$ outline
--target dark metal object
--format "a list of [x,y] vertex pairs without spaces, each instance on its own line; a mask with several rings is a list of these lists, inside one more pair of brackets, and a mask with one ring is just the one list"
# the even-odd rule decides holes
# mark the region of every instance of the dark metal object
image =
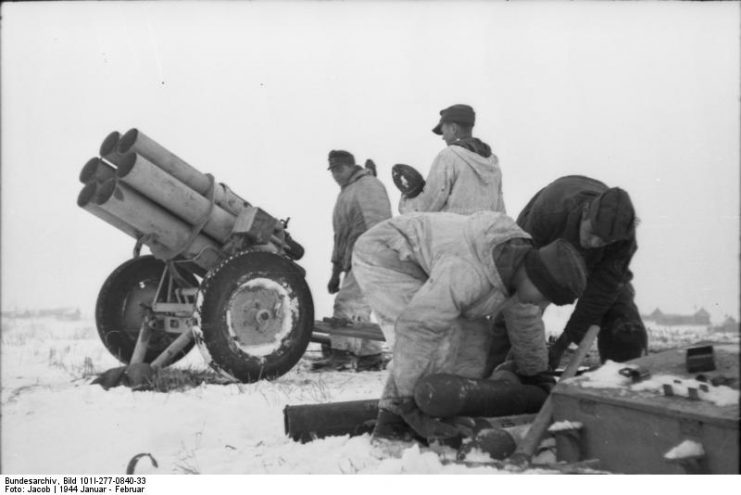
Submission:
[[651,372],[648,369],[640,367],[636,368],[630,367],[626,367],[619,370],[619,374],[626,377],[631,378],[632,383],[637,383],[649,377]]
[[284,422],[285,432],[292,440],[307,443],[320,437],[347,435],[354,436],[372,432],[378,412],[378,399],[321,404],[286,406],[284,410]]
[[392,167],[392,178],[395,185],[403,194],[407,198],[413,198],[421,193],[425,185],[425,180],[417,170],[410,166],[405,164],[397,164]]
[[[288,406],[283,409],[285,434],[293,440],[304,443],[321,438],[346,435],[355,436],[369,433],[373,430],[378,413],[378,399],[363,400],[316,404]],[[534,419],[535,414],[521,414],[496,417],[476,418],[480,423],[485,424],[490,428],[506,428],[528,424]]]
[[516,449],[516,441],[510,433],[501,428],[495,428],[487,427],[479,431],[475,432],[473,437],[469,440],[464,440],[457,454],[458,459],[463,460],[472,450],[477,449],[488,454],[493,459],[499,460],[507,458]]
[[711,345],[688,348],[686,351],[686,364],[687,372],[692,373],[711,371],[715,370],[716,368],[714,356],[714,350],[712,345]]
[[448,374],[437,374],[423,378],[416,386],[414,392],[415,401],[420,410],[429,416],[447,418],[459,416],[490,417],[537,412],[546,399],[547,393],[537,386],[516,384],[498,380],[476,380]]

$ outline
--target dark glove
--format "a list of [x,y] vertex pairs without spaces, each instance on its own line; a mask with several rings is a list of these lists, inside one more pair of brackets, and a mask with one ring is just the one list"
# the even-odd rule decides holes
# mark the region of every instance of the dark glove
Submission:
[[630,321],[623,318],[611,322],[601,329],[598,341],[598,349],[602,363],[609,359],[615,362],[624,362],[641,356],[647,352],[648,338],[645,327],[641,321]]
[[550,345],[548,349],[549,357],[549,368],[552,370],[556,370],[560,363],[563,354],[570,344],[570,339],[563,332],[554,343]]
[[332,274],[327,286],[328,291],[331,295],[339,292],[340,288],[340,276],[343,271],[341,267],[338,263],[333,263],[332,268]]
[[327,286],[329,294],[334,294],[340,291],[340,277],[339,273],[333,273],[331,277]]
[[520,380],[523,385],[531,385],[536,386],[540,388],[549,394],[556,383],[554,376],[546,373],[539,373],[539,374],[528,376],[518,375]]

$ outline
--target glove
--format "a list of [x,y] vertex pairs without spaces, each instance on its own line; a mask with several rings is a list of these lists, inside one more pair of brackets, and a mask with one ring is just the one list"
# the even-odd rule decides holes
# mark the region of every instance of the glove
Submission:
[[340,291],[340,273],[333,273],[329,281],[327,286],[329,294],[334,294]]
[[570,340],[563,332],[554,343],[550,345],[548,349],[549,357],[549,368],[552,370],[556,370],[560,363],[563,354],[570,344]]
[[518,375],[519,378],[522,384],[527,385],[531,385],[536,386],[540,388],[549,394],[556,383],[555,378],[551,375],[544,373],[537,373],[539,374],[528,376]]

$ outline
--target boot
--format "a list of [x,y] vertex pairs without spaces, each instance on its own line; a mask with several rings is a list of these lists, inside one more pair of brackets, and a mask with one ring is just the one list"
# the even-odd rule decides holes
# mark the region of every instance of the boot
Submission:
[[371,437],[372,441],[384,440],[393,441],[399,441],[406,442],[423,440],[413,432],[413,431],[400,416],[386,409],[379,409],[378,416]]
[[401,399],[398,406],[400,414],[405,423],[418,435],[423,438],[429,443],[435,442],[456,448],[460,446],[462,439],[461,431],[454,425],[445,423],[436,418],[425,415],[416,405],[412,397]]
[[343,371],[352,369],[354,360],[352,355],[349,351],[345,351],[334,349],[332,349],[328,357],[314,362],[311,365],[311,371]]
[[355,368],[356,372],[371,371],[381,371],[385,369],[386,363],[381,353],[378,354],[359,356],[356,361]]

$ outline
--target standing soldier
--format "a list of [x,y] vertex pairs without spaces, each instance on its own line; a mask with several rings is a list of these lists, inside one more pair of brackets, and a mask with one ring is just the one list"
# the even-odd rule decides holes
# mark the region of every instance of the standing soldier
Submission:
[[475,113],[472,107],[462,104],[457,104],[440,111],[440,121],[432,130],[433,134],[441,135],[447,146],[437,155],[432,164],[422,192],[413,197],[403,193],[399,205],[399,210],[401,214],[415,211],[424,212],[449,212],[467,215],[477,211],[485,210],[506,212],[502,192],[502,176],[498,163],[498,158],[493,154],[489,145],[479,139],[472,136],[472,130],[475,123]]
[[[333,214],[334,246],[332,256],[332,273],[328,286],[329,294],[336,294],[333,314],[335,318],[361,322],[369,322],[371,311],[363,295],[351,269],[352,251],[357,238],[374,225],[391,217],[390,202],[384,186],[371,171],[356,165],[354,156],[345,150],[332,150],[329,154],[329,170],[341,189],[335,205]],[[330,336],[331,346],[329,357],[313,363],[312,369],[317,370],[327,369],[342,370],[354,367],[357,371],[376,370],[383,368],[382,344],[377,341],[352,337]],[[345,274],[340,285],[340,275]]]

